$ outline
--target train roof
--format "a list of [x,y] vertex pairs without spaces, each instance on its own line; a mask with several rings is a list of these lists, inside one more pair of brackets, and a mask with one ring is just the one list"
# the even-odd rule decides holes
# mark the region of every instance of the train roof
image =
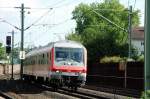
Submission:
[[50,43],[47,45],[43,47],[35,49],[27,53],[26,56],[27,57],[35,55],[40,54],[44,52],[45,54],[45,52],[49,52],[50,51],[52,47],[65,47],[78,48],[86,48],[80,43],[75,41],[65,40],[61,40],[63,41],[58,41]]
[[74,41],[68,40],[64,40],[62,41],[58,41],[54,43],[54,47],[65,47],[78,48],[83,48],[84,47],[81,43]]

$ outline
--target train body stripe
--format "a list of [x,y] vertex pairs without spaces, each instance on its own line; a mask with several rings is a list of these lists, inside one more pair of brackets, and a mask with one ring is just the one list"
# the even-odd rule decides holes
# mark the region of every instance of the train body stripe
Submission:
[[86,71],[87,71],[85,66],[67,66],[69,65],[65,66],[54,66],[53,64],[54,69],[53,67],[52,71],[58,71],[56,70],[63,72],[79,72],[86,73]]

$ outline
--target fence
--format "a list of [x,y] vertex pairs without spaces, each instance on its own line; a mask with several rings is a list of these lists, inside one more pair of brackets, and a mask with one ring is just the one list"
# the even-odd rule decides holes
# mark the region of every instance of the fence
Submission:
[[[0,64],[0,75],[7,74],[11,74],[12,72],[12,66],[10,65],[4,65]],[[17,73],[16,74],[20,72],[20,65],[19,64],[15,64],[14,66],[13,64],[13,73]]]
[[125,64],[123,63],[102,63],[88,64],[88,69],[87,74],[88,72],[87,79],[87,83],[96,83],[101,86],[113,87],[122,88],[133,89],[140,90],[144,90],[144,63],[140,62],[129,62]]

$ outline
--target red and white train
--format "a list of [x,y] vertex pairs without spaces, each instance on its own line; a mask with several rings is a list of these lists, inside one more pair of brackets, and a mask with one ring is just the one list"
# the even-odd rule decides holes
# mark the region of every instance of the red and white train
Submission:
[[26,57],[24,62],[23,71],[23,78],[24,80],[35,81],[43,82],[47,84],[52,86],[56,89],[63,86],[67,86],[70,87],[75,90],[79,87],[85,84],[86,79],[87,65],[87,53],[86,49],[83,45],[79,43],[74,41],[65,40],[63,41],[59,41],[52,43],[45,47],[34,50],[26,54]]

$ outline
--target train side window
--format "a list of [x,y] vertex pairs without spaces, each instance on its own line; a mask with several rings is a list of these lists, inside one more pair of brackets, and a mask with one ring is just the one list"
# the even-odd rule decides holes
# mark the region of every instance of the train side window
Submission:
[[33,65],[33,57],[31,57],[31,65]]
[[47,56],[48,55],[44,54],[45,58],[44,56],[44,64],[48,63],[46,62]]
[[38,64],[40,64],[40,55],[38,55]]
[[42,65],[43,63],[43,59],[44,55],[42,53],[40,56],[40,61]]
[[42,55],[40,55],[40,64],[42,64]]
[[31,62],[30,65],[32,65],[32,56],[30,62]]
[[44,55],[43,53],[42,64],[44,64]]
[[43,60],[44,58],[44,53],[43,55]]
[[49,55],[47,52],[47,57],[48,59]]
[[34,58],[32,64],[34,65]]
[[28,60],[29,66],[30,64],[30,60]]
[[41,60],[41,64],[43,64],[42,59]]
[[43,64],[43,56],[45,56],[41,54],[41,64]]
[[43,54],[44,55],[43,60],[43,64],[46,64],[45,58],[46,60],[46,56],[47,55]]
[[41,64],[43,64],[43,59],[41,59]]
[[37,56],[35,56],[35,65],[37,61]]
[[35,61],[35,57],[33,57],[33,66],[35,64],[34,61]]
[[47,52],[47,59],[46,57],[47,63],[48,65],[48,62],[49,56]]
[[38,64],[40,64],[40,60],[38,60]]
[[51,60],[51,53],[50,51],[49,59]]
[[31,65],[33,65],[33,59],[31,57]]
[[49,54],[49,64],[51,64],[51,51]]

